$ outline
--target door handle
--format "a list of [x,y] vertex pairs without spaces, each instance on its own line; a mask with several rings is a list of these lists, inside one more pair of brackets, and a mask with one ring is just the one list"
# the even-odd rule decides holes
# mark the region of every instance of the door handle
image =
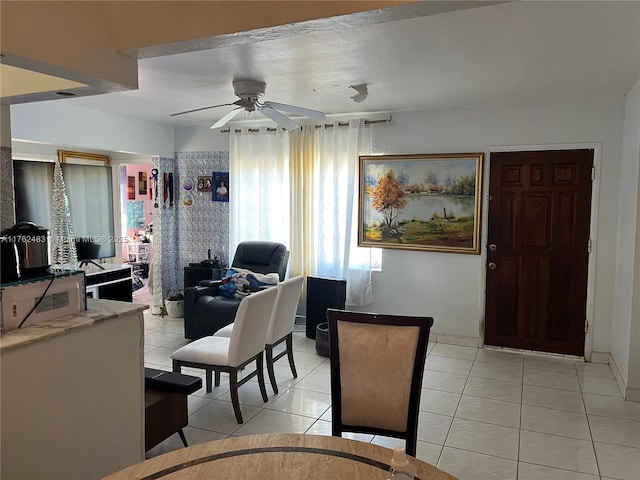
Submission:
[[497,267],[496,263],[492,262],[491,261],[488,265],[488,268],[491,270],[495,270]]

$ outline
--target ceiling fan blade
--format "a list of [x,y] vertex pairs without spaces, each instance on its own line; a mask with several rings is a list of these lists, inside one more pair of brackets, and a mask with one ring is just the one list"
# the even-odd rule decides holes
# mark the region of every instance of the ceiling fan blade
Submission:
[[240,107],[230,111],[211,126],[210,129],[214,129],[219,128],[223,126],[227,123],[234,117],[244,109]]
[[170,114],[170,116],[176,116],[188,113],[197,112],[195,111],[200,111],[213,108],[225,106],[230,106],[236,104],[234,103],[224,103],[226,104],[222,104],[204,107],[199,108]]
[[292,120],[276,110],[268,106],[266,106],[259,110],[261,113],[285,128],[288,130],[296,130],[301,128],[301,125]]
[[325,114],[319,111],[291,105],[276,102],[266,101],[264,103],[265,107],[270,107],[277,110],[281,110],[314,119],[321,120],[325,120]]

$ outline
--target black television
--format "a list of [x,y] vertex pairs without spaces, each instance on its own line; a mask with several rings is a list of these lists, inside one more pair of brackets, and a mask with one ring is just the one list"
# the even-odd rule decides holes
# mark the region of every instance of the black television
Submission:
[[[111,167],[63,163],[61,166],[69,202],[70,217],[76,239],[76,248],[81,247],[78,256],[80,261],[98,260],[115,257],[113,195]],[[51,213],[53,205],[54,162],[13,160],[16,221],[30,221],[51,230]]]
[[92,237],[80,237],[82,238],[75,237],[75,245],[77,254],[77,258],[80,267],[91,263],[101,268],[104,268],[97,264],[94,260],[100,258],[100,252],[101,246],[99,241]]

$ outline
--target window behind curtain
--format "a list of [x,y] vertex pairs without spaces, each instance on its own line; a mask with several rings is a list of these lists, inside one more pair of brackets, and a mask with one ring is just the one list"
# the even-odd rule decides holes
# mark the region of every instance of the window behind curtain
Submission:
[[306,125],[300,132],[248,133],[232,132],[230,144],[230,173],[234,194],[230,199],[230,245],[233,250],[239,241],[253,239],[280,241],[290,248],[289,275],[296,275],[347,278],[347,305],[364,305],[372,303],[370,249],[357,248],[357,178],[359,153],[369,153],[370,144],[369,133],[362,120],[352,120],[346,129],[336,123],[330,128],[317,128],[313,125]]
[[230,150],[230,219],[229,231],[230,243],[229,257],[233,258],[238,242],[250,240],[268,240],[282,243],[291,249],[289,222],[290,199],[289,151],[288,134],[281,129],[271,133],[262,128],[259,133],[250,133],[245,130],[241,133],[231,133]]
[[[111,175],[111,167],[63,163],[61,166],[65,182],[74,233],[76,237],[97,237],[100,241],[100,249],[97,258],[115,257],[114,232],[113,197]],[[16,221],[30,221],[51,230],[51,212],[52,206],[54,163],[14,160],[14,180],[16,215]]]

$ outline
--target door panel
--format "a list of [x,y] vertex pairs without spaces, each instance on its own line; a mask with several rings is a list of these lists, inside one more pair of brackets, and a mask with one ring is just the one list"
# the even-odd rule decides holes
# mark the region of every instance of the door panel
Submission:
[[492,154],[490,167],[486,310],[485,315],[485,344],[491,345],[576,355],[584,354],[584,326],[586,315],[586,296],[591,185],[593,150],[559,150],[557,151],[501,152]]

